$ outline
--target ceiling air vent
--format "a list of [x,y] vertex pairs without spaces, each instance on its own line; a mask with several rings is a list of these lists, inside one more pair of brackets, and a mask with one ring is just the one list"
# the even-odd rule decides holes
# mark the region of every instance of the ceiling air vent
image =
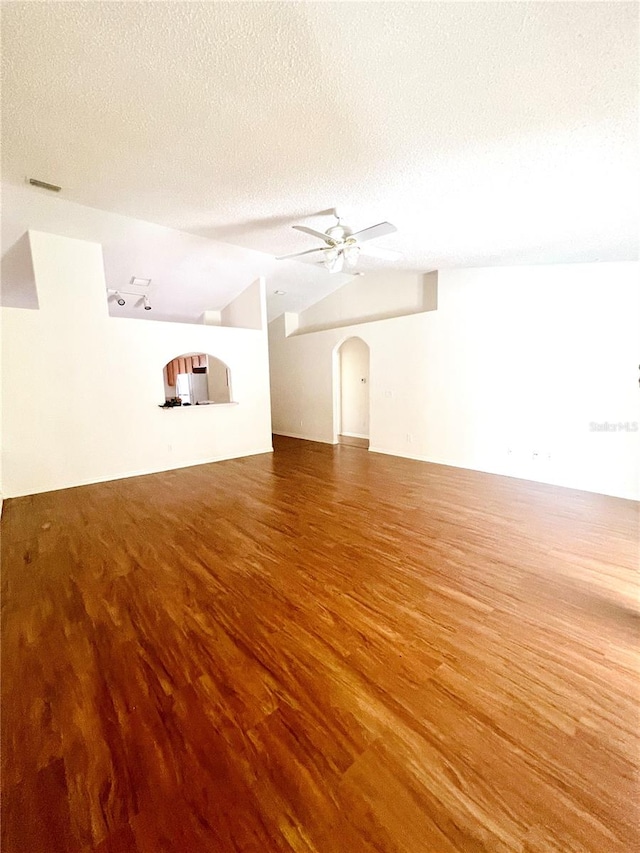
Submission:
[[28,183],[33,186],[39,187],[50,191],[57,192],[61,191],[61,187],[56,185],[55,185],[35,179],[29,177]]

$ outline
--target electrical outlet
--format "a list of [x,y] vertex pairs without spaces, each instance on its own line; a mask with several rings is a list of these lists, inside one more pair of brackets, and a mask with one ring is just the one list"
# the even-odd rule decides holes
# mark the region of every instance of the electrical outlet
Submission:
[[172,444],[168,444],[167,447],[168,452],[172,452]]
[[407,433],[406,435],[406,439],[407,443],[412,443],[413,439],[413,437],[411,433]]

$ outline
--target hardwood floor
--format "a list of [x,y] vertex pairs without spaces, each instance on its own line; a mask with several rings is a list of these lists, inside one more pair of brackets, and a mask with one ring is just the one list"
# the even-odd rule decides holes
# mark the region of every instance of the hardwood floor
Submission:
[[358,437],[339,434],[338,437],[338,443],[342,445],[346,445],[359,448],[368,449],[369,445],[369,438],[364,438]]
[[630,853],[639,847],[638,588],[638,506],[632,502],[363,452],[280,438],[272,454],[6,501],[3,519],[3,635],[2,850],[6,853],[208,853],[284,851],[327,853]]

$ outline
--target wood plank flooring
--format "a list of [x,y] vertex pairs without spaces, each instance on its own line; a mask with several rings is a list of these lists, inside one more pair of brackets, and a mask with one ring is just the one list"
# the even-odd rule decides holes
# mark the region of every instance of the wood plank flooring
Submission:
[[7,501],[3,515],[2,853],[269,853],[628,853],[639,850],[638,507],[633,502],[336,447],[277,438],[276,453]]
[[349,436],[340,434],[338,437],[338,443],[342,445],[346,445],[359,448],[368,449],[369,445],[369,438],[362,438],[353,436]]

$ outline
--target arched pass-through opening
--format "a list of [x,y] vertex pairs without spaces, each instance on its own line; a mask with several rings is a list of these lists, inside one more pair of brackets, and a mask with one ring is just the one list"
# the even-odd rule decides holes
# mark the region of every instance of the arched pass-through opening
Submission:
[[227,365],[219,359],[207,353],[188,353],[174,358],[163,368],[163,376],[165,395],[165,407],[220,404],[232,403],[231,373]]
[[369,447],[369,376],[370,354],[368,345],[359,337],[350,337],[336,349],[334,367],[334,430],[336,442],[365,448]]

